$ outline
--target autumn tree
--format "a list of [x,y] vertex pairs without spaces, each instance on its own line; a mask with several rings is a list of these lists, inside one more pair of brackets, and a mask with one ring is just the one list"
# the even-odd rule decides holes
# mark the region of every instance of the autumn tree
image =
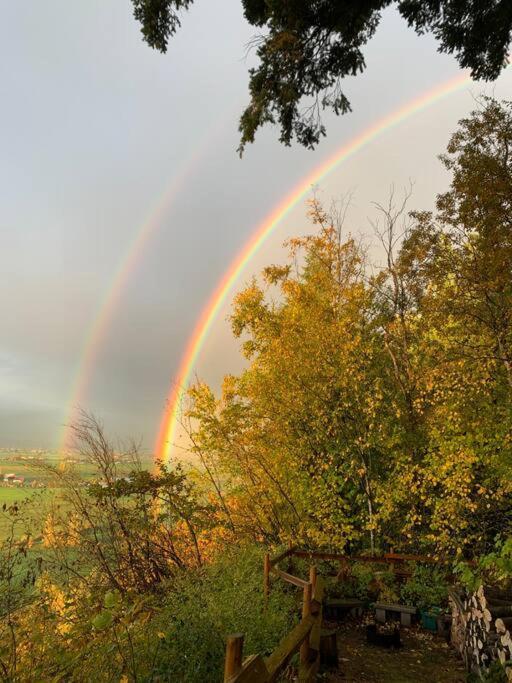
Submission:
[[448,191],[438,196],[436,213],[418,212],[412,214],[413,223],[400,249],[395,268],[409,298],[408,328],[410,368],[416,366],[414,410],[422,430],[422,461],[405,468],[401,478],[408,483],[403,493],[403,502],[410,506],[415,491],[419,496],[410,508],[407,533],[411,537],[421,531],[431,543],[440,543],[453,550],[471,548],[471,552],[487,552],[497,534],[505,532],[511,522],[511,413],[510,356],[512,301],[512,263],[510,211],[512,199],[511,168],[509,150],[512,140],[512,112],[510,104],[484,98],[480,108],[461,121],[441,160],[453,176]]
[[311,201],[310,216],[319,234],[289,242],[291,265],[266,268],[263,275],[264,288],[255,281],[236,297],[232,319],[234,333],[243,339],[243,351],[250,365],[239,378],[226,378],[221,399],[217,401],[203,384],[191,389],[192,408],[187,412],[197,426],[192,430],[193,450],[214,453],[218,465],[231,476],[232,492],[240,491],[243,506],[258,533],[269,539],[296,538],[343,547],[366,538],[369,547],[374,547],[378,516],[379,486],[385,475],[386,447],[385,422],[377,417],[386,411],[386,398],[379,368],[382,356],[380,337],[372,312],[373,293],[365,284],[365,254],[353,238],[344,239],[339,216],[327,214],[316,200]]
[[438,196],[436,212],[406,212],[410,192],[377,208],[379,220],[375,225],[384,256],[377,269],[370,270],[365,248],[344,232],[339,220],[313,200],[310,213],[316,234],[289,242],[290,257],[286,265],[269,267],[235,298],[232,320],[234,334],[240,338],[249,367],[238,377],[226,377],[220,399],[203,383],[191,389],[188,416],[193,448],[209,466],[220,496],[239,506],[229,522],[265,540],[292,539],[344,548],[383,548],[390,544],[405,550],[470,554],[489,551],[497,535],[509,533],[512,523],[512,396],[510,380],[512,265],[510,210],[512,199],[509,149],[512,143],[511,105],[490,99],[460,123],[442,160],[453,176],[448,191]]

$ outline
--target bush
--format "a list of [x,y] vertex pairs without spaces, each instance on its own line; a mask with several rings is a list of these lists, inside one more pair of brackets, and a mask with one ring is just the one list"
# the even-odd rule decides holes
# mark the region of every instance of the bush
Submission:
[[278,642],[291,627],[297,592],[289,592],[281,582],[275,582],[272,586],[267,609],[264,610],[262,582],[263,553],[257,548],[252,547],[234,551],[207,568],[201,576],[187,573],[182,576],[175,593],[171,594],[158,617],[159,624],[152,625],[165,633],[155,664],[154,675],[161,676],[170,675],[170,679],[191,683],[221,680],[226,638],[229,633],[240,632],[245,634],[244,652],[248,654],[258,653],[269,654]]
[[507,669],[498,661],[494,661],[489,668],[490,669],[485,670],[479,674],[468,674],[467,683],[481,683],[482,681],[486,683],[506,683],[510,680],[507,675]]
[[398,598],[397,587],[393,572],[388,569],[383,569],[381,564],[377,565],[354,561],[349,567],[347,571],[333,582],[328,583],[326,592],[329,597],[344,598],[356,598],[367,601],[373,601],[378,599],[385,602],[396,602]]
[[403,604],[413,605],[421,609],[427,609],[434,606],[444,607],[447,603],[448,591],[447,583],[445,573],[437,567],[433,567],[416,565],[413,574],[402,587],[400,593]]
[[503,537],[496,537],[493,550],[489,553],[478,558],[475,566],[470,566],[466,561],[461,561],[456,564],[454,569],[459,579],[466,589],[471,592],[475,591],[482,583],[499,586],[504,588],[509,587],[512,581],[512,537]]
[[17,614],[18,649],[16,667],[16,681],[61,680],[81,682],[102,681],[179,681],[183,683],[213,682],[222,680],[226,635],[238,631],[245,634],[244,650],[247,655],[255,653],[268,654],[292,626],[297,593],[276,581],[272,588],[266,611],[264,607],[262,584],[263,551],[255,547],[232,549],[203,569],[185,569],[158,593],[122,593],[108,590],[100,596],[80,582],[74,591],[63,592],[47,575],[40,581],[38,598],[29,608]]

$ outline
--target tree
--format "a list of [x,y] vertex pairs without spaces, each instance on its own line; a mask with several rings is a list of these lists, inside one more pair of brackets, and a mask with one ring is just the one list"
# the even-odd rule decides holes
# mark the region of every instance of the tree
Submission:
[[172,578],[183,568],[201,566],[203,561],[201,533],[211,527],[211,510],[205,502],[200,501],[197,491],[179,466],[172,469],[159,462],[154,473],[142,469],[136,446],[131,446],[122,453],[117,453],[105,434],[102,424],[92,415],[83,412],[71,427],[81,457],[94,471],[95,481],[86,481],[75,468],[60,468],[44,462],[38,466],[53,477],[61,495],[52,499],[44,524],[43,539],[46,549],[45,562],[60,568],[62,584],[78,580],[98,590],[106,586],[123,594],[131,590],[146,592],[160,590],[162,583]]
[[203,383],[191,388],[188,413],[192,450],[200,456],[221,501],[238,501],[238,511],[230,517],[235,528],[267,541],[286,540],[369,551],[392,545],[406,551],[476,554],[490,552],[497,534],[512,531],[512,386],[510,380],[512,352],[512,257],[511,238],[512,174],[509,151],[512,147],[511,105],[484,98],[481,108],[460,122],[442,159],[453,177],[447,192],[437,197],[437,212],[405,212],[409,191],[400,203],[392,195],[387,205],[377,207],[382,223],[374,225],[384,247],[384,264],[370,272],[364,248],[349,237],[342,239],[342,223],[313,200],[310,214],[317,233],[291,242],[287,265],[270,267],[234,298],[233,333],[240,338],[249,365],[239,377],[226,377],[220,399]]
[[[337,114],[344,114],[352,108],[342,89],[342,78],[356,75],[365,69],[365,61],[362,49],[375,33],[383,10],[394,3],[410,27],[420,34],[431,32],[439,42],[439,51],[454,54],[462,68],[469,68],[475,79],[495,80],[507,62],[508,47],[512,38],[512,4],[507,0],[396,0],[297,0],[241,0],[245,16],[252,26],[265,32],[254,38],[253,43],[260,64],[249,71],[250,102],[240,119],[240,154],[252,142],[258,129],[266,123],[278,124],[280,128],[280,141],[288,146],[294,137],[307,148],[313,148],[326,133],[321,116],[321,111],[330,108]],[[153,48],[165,52],[170,38],[180,26],[180,12],[189,8],[194,0],[132,0],[135,18],[140,22],[144,40]]]
[[512,518],[512,451],[510,447],[512,404],[511,364],[512,356],[512,224],[510,220],[512,201],[512,168],[509,150],[512,145],[512,105],[484,97],[480,107],[460,122],[448,145],[446,154],[440,158],[453,176],[448,191],[437,197],[437,213],[412,212],[413,222],[400,249],[396,269],[408,295],[408,336],[413,368],[418,365],[420,372],[415,374],[414,395],[415,411],[422,429],[422,459],[402,473],[404,500],[410,508],[408,534],[419,534],[422,526],[426,537],[451,550],[472,546],[471,552],[488,552],[497,534],[510,529]]
[[[386,430],[389,396],[385,396],[379,364],[387,361],[380,344],[380,335],[373,315],[374,293],[364,283],[364,251],[352,238],[342,238],[342,215],[326,213],[316,200],[312,200],[310,216],[319,234],[290,241],[290,265],[268,267],[263,274],[264,288],[254,282],[236,296],[232,324],[235,335],[243,338],[243,349],[250,365],[240,377],[227,377],[219,400],[201,383],[190,391],[192,404],[187,414],[193,419],[191,434],[193,449],[216,468],[229,496],[237,496],[248,520],[235,516],[235,525],[253,530],[253,535],[271,541],[291,539],[319,545],[326,544],[341,548],[363,544],[374,550],[378,518],[378,497],[387,471],[383,464],[391,458]],[[277,302],[268,296],[277,290]]]

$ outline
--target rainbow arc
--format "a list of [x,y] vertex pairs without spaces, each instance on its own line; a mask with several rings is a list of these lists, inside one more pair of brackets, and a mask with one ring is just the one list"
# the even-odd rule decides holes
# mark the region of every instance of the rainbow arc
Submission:
[[409,118],[468,85],[471,81],[470,77],[464,73],[439,85],[408,102],[367,128],[339,149],[309,174],[283,199],[257,228],[249,240],[233,261],[214,291],[196,323],[195,327],[184,352],[174,381],[166,402],[167,406],[162,417],[155,448],[155,459],[167,461],[175,441],[181,405],[199,355],[212,326],[232,289],[247,265],[286,216],[307,194],[313,185],[318,183],[344,162],[384,133],[392,129]]

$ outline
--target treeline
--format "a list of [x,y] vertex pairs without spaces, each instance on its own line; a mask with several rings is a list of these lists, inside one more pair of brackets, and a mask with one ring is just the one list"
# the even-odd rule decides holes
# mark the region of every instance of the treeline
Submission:
[[236,296],[230,323],[247,360],[244,372],[224,379],[220,397],[200,381],[189,390],[182,416],[197,466],[189,470],[160,463],[153,473],[142,469],[135,445],[127,447],[122,457],[109,441],[100,422],[85,413],[74,428],[81,459],[95,468],[95,484],[85,480],[73,465],[38,465],[58,492],[1,511],[4,536],[0,543],[0,681],[217,681],[221,671],[225,635],[229,631],[244,631],[249,651],[268,651],[289,628],[294,598],[276,588],[265,612],[261,587],[261,548],[287,542],[354,553],[389,550],[451,556],[465,582],[475,581],[475,570],[461,561],[471,559],[501,582],[512,578],[512,410],[512,104],[488,99],[456,129],[442,161],[452,177],[448,191],[438,196],[436,212],[408,212],[409,192],[378,207],[374,226],[382,257],[376,265],[376,250],[351,236],[342,209],[325,210],[316,198],[310,204],[313,235],[290,241],[288,263],[270,267]]

